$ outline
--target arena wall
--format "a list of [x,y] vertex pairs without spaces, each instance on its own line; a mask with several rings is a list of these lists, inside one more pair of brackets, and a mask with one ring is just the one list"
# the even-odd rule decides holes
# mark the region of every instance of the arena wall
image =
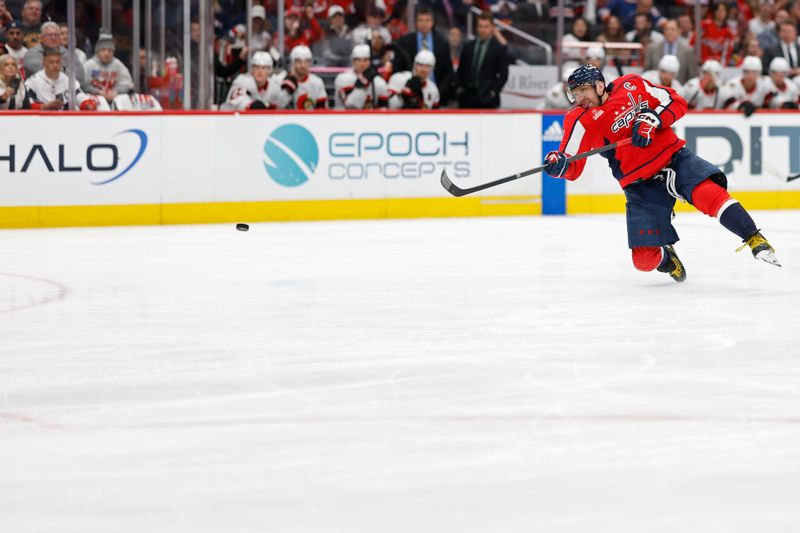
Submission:
[[[17,113],[3,115],[7,132],[15,132],[0,145],[0,227],[34,227],[339,219],[623,212],[625,202],[602,157],[593,157],[580,181],[567,183],[540,175],[523,179],[464,198],[451,198],[438,183],[443,168],[460,187],[469,187],[538,165],[544,152],[558,145],[563,114],[526,111],[476,112],[397,113],[285,112],[264,114],[196,113],[70,115]],[[752,208],[800,208],[800,179],[789,180],[800,172],[800,113],[759,113],[748,119],[730,112],[687,115],[676,128],[701,155],[726,169],[737,197]]]

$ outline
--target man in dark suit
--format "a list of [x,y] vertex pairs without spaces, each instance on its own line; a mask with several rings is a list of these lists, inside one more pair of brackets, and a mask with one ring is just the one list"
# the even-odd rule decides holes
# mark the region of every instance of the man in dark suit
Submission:
[[477,38],[465,44],[460,57],[457,75],[457,93],[460,108],[498,108],[500,104],[500,93],[508,78],[509,62],[507,47],[499,43],[494,36],[495,28],[491,12],[485,11],[477,17]]
[[416,31],[402,36],[397,41],[396,45],[403,53],[396,54],[393,63],[393,72],[412,71],[412,61],[419,51],[424,49],[433,52],[436,62],[434,71],[431,78],[438,87],[442,103],[446,102],[450,96],[453,79],[453,70],[449,50],[449,45],[446,39],[434,32],[434,18],[432,10],[428,7],[423,5],[418,8],[415,19]]
[[660,61],[664,55],[673,55],[677,57],[680,65],[677,78],[681,83],[685,83],[690,79],[698,76],[698,62],[695,56],[693,48],[679,39],[680,33],[676,22],[671,20],[663,24],[662,31],[664,38],[664,42],[652,42],[647,48],[645,54],[645,63],[644,70],[656,70]]
[[774,57],[783,57],[789,63],[790,69],[788,76],[793,77],[800,74],[800,48],[797,43],[797,29],[793,22],[789,21],[783,21],[778,28],[778,36],[779,40],[778,45],[765,51],[763,59],[764,73],[766,73],[769,65]]

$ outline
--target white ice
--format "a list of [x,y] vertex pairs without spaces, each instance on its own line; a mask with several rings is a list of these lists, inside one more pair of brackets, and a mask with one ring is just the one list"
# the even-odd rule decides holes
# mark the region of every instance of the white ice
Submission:
[[740,241],[706,216],[681,213],[675,222],[683,240],[676,247],[688,270],[688,281],[678,285],[662,273],[640,273],[631,266],[622,216],[536,217],[253,224],[249,233],[237,232],[232,225],[0,231],[0,529],[3,533],[408,532],[743,532],[798,532],[800,522],[800,211],[753,213],[784,266],[780,269],[734,251]]

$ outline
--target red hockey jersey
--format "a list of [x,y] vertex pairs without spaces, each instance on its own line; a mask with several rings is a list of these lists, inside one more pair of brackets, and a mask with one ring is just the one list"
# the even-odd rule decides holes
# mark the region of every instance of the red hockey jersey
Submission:
[[[685,141],[679,138],[670,127],[687,112],[687,102],[671,88],[655,85],[634,74],[628,74],[609,84],[606,89],[609,95],[607,102],[588,111],[578,106],[568,112],[564,120],[564,133],[559,150],[570,156],[631,137],[635,116],[645,108],[652,109],[661,118],[661,124],[650,146],[641,148],[628,144],[602,154],[608,161],[614,176],[623,188],[636,181],[650,178],[669,163],[674,153],[685,145]],[[571,162],[564,176],[567,180],[575,180],[581,175],[587,159]]]

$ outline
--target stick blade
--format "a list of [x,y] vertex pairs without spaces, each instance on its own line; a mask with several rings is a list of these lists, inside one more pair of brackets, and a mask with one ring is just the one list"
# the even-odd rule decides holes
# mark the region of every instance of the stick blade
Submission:
[[454,185],[447,175],[444,169],[441,174],[440,182],[445,189],[452,195],[458,197],[462,196],[467,192]]

